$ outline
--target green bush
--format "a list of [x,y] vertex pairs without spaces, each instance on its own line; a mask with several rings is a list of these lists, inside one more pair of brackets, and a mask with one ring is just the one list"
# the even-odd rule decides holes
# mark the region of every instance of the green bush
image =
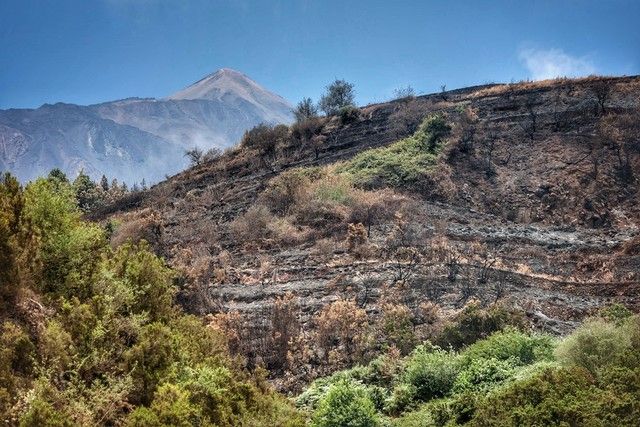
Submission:
[[319,402],[318,408],[313,415],[311,422],[311,426],[316,427],[373,427],[380,426],[380,420],[375,408],[374,404],[369,397],[364,387],[345,380],[343,380],[331,386],[327,392],[326,396]]
[[407,363],[403,377],[403,382],[414,387],[415,391],[415,395],[414,400],[421,401],[425,401],[446,396],[450,393],[460,369],[459,363],[454,353],[444,351],[438,348],[429,349],[424,346],[418,346],[411,354]]
[[35,347],[28,335],[24,330],[17,325],[11,322],[5,321],[0,324],[0,414],[5,413],[10,408],[12,399],[18,389],[24,381],[32,372],[35,353]]
[[497,332],[486,339],[479,341],[465,349],[461,354],[461,358],[464,364],[469,364],[477,360],[484,360],[495,359],[503,361],[508,361],[520,365],[528,365],[540,361],[552,360],[555,346],[554,340],[549,335],[533,334],[527,334],[511,328]]
[[501,360],[493,359],[473,359],[460,373],[456,379],[453,388],[454,393],[459,393],[467,391],[478,392],[486,392],[494,388],[507,380],[513,379],[517,368],[517,363],[513,359]]
[[521,382],[516,382],[496,393],[490,394],[483,403],[479,405],[471,422],[472,425],[530,425],[543,426],[574,425],[628,425],[626,424],[602,424],[594,407],[598,393],[593,387],[593,383],[588,373],[581,369],[574,368],[570,369],[550,369]]
[[33,274],[42,278],[38,286],[43,290],[57,296],[72,297],[70,296],[87,297],[90,293],[91,283],[106,246],[105,236],[101,227],[82,222],[81,213],[77,206],[73,192],[68,183],[57,183],[44,179],[38,179],[27,186],[24,191],[25,203],[22,215],[24,223],[30,227],[29,231],[35,238],[30,245],[26,245],[25,250],[31,252],[29,256],[32,261]]
[[172,332],[168,327],[159,323],[153,323],[143,327],[136,343],[126,352],[125,357],[127,368],[132,374],[137,389],[135,399],[139,403],[148,404],[152,400],[158,385],[164,382],[177,358],[177,349]]
[[415,385],[406,383],[398,383],[393,389],[391,395],[384,408],[386,412],[393,415],[397,415],[414,408],[419,403],[416,401],[417,389]]
[[36,398],[31,404],[27,412],[20,418],[20,427],[71,427],[75,425],[67,414],[55,408],[49,403],[43,400]]
[[640,322],[636,316],[619,325],[596,319],[586,322],[560,344],[555,352],[559,361],[566,364],[582,367],[594,375],[598,375],[602,370],[614,366],[635,367],[640,361]]
[[330,376],[317,379],[302,393],[296,398],[296,405],[302,408],[314,410],[317,408],[319,402],[324,398],[331,387],[339,383],[346,381],[368,386],[376,384],[377,377],[371,365],[365,366],[358,365],[350,369],[337,372]]
[[629,318],[633,315],[633,312],[621,304],[613,304],[603,308],[599,311],[599,315],[608,322],[612,322],[617,324],[618,326],[621,325]]
[[414,136],[424,148],[432,152],[434,152],[443,141],[451,133],[451,126],[446,121],[445,117],[439,113],[426,118],[419,127],[418,130]]
[[231,372],[226,367],[198,366],[194,368],[187,368],[186,378],[180,380],[181,386],[191,394],[193,400],[202,411],[203,415],[214,425],[227,426],[237,425],[240,418],[246,410],[244,399],[252,394],[250,387],[245,387],[235,382]]
[[424,179],[435,164],[447,133],[448,126],[441,116],[431,116],[425,120],[413,136],[407,138],[385,147],[371,149],[358,154],[352,159],[339,166],[337,171],[348,176],[354,184],[365,188],[414,186]]
[[[110,283],[107,292],[113,292],[112,296],[120,299],[120,303],[128,302],[121,307],[123,313],[140,314],[146,314],[153,320],[167,319],[174,314],[173,299],[175,292],[173,284],[174,273],[167,267],[161,259],[151,252],[149,245],[142,240],[139,244],[127,243],[118,247],[112,255],[102,265],[102,278]],[[121,291],[117,294],[117,287]]]
[[127,420],[127,425],[133,427],[159,427],[164,426],[187,427],[202,425],[203,418],[199,407],[191,403],[189,393],[172,384],[166,384],[159,388],[150,408],[140,407],[133,411],[129,416]]
[[357,121],[360,115],[360,110],[356,107],[352,105],[348,105],[341,107],[338,113],[342,124],[348,124]]
[[17,246],[18,234],[20,230],[20,223],[22,212],[24,205],[24,197],[22,189],[16,179],[11,175],[6,173],[0,177],[0,311],[9,309],[12,307],[16,297],[18,285],[17,275],[18,271],[18,264],[16,257],[19,251]]
[[496,305],[484,310],[479,304],[475,303],[466,306],[443,330],[434,341],[440,346],[444,348],[451,347],[455,349],[460,349],[488,336],[495,332],[504,328],[509,325],[519,327],[523,325],[523,320],[520,314],[510,312],[500,306]]

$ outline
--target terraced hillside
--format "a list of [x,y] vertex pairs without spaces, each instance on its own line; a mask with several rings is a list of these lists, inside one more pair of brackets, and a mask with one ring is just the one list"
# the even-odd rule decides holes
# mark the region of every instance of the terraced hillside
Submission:
[[[640,214],[638,195],[640,167],[640,77],[592,78],[476,87],[362,107],[355,118],[323,117],[307,127],[294,127],[267,153],[244,143],[215,160],[186,170],[144,192],[133,194],[93,216],[114,225],[112,244],[143,237],[178,270],[183,271],[181,301],[187,310],[211,316],[212,323],[243,336],[235,350],[248,356],[248,364],[264,363],[285,389],[321,374],[317,369],[333,370],[341,364],[322,364],[332,347],[315,347],[328,307],[349,302],[375,324],[393,305],[407,308],[414,328],[428,335],[468,303],[495,304],[525,312],[531,325],[560,335],[573,329],[582,319],[607,303],[619,302],[636,311],[640,310]],[[428,150],[430,154],[409,170],[394,157],[408,146],[434,135],[423,118],[441,119],[448,130]],[[308,352],[303,367],[281,360],[303,348]],[[286,335],[284,355],[272,354]],[[335,339],[336,352],[346,355],[345,344]],[[290,325],[282,330],[283,306]]]

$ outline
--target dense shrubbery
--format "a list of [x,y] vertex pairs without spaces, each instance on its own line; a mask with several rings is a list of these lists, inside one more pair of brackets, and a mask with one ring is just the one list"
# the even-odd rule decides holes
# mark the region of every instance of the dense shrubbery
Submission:
[[[640,415],[640,317],[624,314],[611,320],[609,310],[602,313],[604,317],[586,323],[565,339],[557,340],[545,335],[526,333],[508,327],[455,352],[428,344],[419,346],[406,358],[400,359],[385,355],[364,366],[359,366],[315,381],[297,400],[298,406],[320,417],[333,411],[339,413],[346,403],[342,401],[333,401],[333,408],[328,408],[328,391],[336,389],[358,389],[359,399],[367,399],[377,411],[368,417],[390,425],[409,427],[417,426],[494,425],[635,425]],[[623,313],[619,308],[614,313]]]
[[3,307],[0,319],[0,412],[5,423],[28,426],[105,425],[240,425],[251,421],[251,425],[300,425],[301,421],[289,404],[270,391],[261,378],[245,372],[227,355],[224,341],[219,334],[195,317],[184,315],[174,303],[174,273],[144,244],[126,243],[115,249],[109,247],[103,230],[98,226],[83,222],[72,185],[54,176],[31,183],[23,190],[12,177],[5,176],[0,183],[0,241],[3,249],[0,266]]
[[348,426],[369,427],[375,427],[380,425],[377,412],[365,388],[352,382],[346,381],[339,381],[329,387],[326,394],[318,404],[318,408],[314,414],[311,424],[314,427],[344,427]]

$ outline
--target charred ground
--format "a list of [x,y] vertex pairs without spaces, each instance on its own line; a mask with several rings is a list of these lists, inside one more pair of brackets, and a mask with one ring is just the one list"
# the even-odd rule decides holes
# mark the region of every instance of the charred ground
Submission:
[[[248,356],[248,364],[266,364],[283,388],[292,389],[318,375],[364,360],[388,345],[401,347],[403,343],[377,331],[392,316],[405,318],[416,340],[438,335],[463,307],[475,304],[524,312],[533,326],[562,335],[601,306],[617,301],[636,311],[640,310],[640,241],[638,197],[640,166],[640,77],[593,78],[482,86],[366,106],[345,116],[326,117],[274,131],[270,148],[244,143],[217,159],[196,166],[94,213],[92,218],[113,224],[112,244],[144,238],[182,274],[181,304],[189,311],[209,316],[213,325],[232,335],[231,349]],[[420,123],[428,117],[440,117],[449,130],[431,151],[434,160],[400,183],[378,175],[353,173],[396,153],[392,145],[421,131]],[[387,146],[391,151],[366,151]]]

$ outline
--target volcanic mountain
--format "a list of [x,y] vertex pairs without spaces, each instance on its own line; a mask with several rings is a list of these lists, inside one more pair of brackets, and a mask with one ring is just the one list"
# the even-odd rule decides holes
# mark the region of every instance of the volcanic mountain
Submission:
[[180,91],[165,98],[130,98],[86,106],[61,103],[46,104],[36,109],[18,109],[0,110],[0,170],[10,171],[26,182],[57,167],[73,177],[81,170],[98,179],[103,174],[130,183],[143,181],[155,182],[184,168],[187,164],[183,154],[186,149],[197,147],[205,150],[213,147],[224,148],[232,145],[240,139],[244,131],[259,123],[287,123],[291,121],[291,105],[284,99],[263,88],[244,74],[230,69],[221,69]]

